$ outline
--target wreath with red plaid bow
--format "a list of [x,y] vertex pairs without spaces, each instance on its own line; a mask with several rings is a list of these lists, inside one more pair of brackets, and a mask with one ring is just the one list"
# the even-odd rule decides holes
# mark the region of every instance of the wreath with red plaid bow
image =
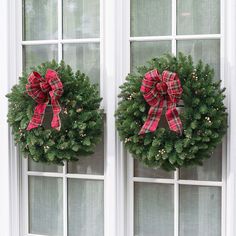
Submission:
[[161,57],[152,59],[147,66],[142,66],[138,67],[136,72],[132,73],[127,76],[126,81],[121,87],[120,100],[116,114],[116,122],[120,137],[131,154],[137,159],[149,167],[161,168],[167,170],[173,170],[183,166],[198,165],[202,165],[203,160],[211,157],[215,148],[220,143],[227,129],[227,117],[226,108],[223,102],[225,97],[224,94],[225,89],[221,89],[221,82],[214,80],[214,71],[208,65],[204,65],[200,60],[195,66],[190,56],[187,57],[180,53],[177,58],[170,55],[165,55]]
[[103,113],[100,109],[100,105],[101,99],[96,85],[91,84],[88,77],[79,71],[74,74],[70,67],[62,62],[59,64],[54,61],[47,62],[35,67],[29,75],[24,71],[18,85],[13,86],[11,92],[7,95],[9,103],[8,121],[11,127],[16,142],[25,156],[30,158],[37,162],[43,162],[59,164],[63,164],[63,161],[74,161],[79,159],[79,157],[92,154],[97,144],[101,139],[103,124]]

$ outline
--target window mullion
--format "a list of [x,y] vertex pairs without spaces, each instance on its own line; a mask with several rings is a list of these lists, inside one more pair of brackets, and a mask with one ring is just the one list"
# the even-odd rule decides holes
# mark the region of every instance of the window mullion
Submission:
[[176,21],[176,0],[172,0],[172,54],[175,55],[176,55],[176,24],[177,26]]
[[[179,186],[178,182],[179,176],[179,170],[177,169],[174,173],[174,236],[178,236],[179,234]],[[177,8],[177,0],[172,0],[172,54],[175,55],[176,55],[177,51],[176,32],[177,24],[176,20]]]
[[63,57],[63,54],[62,49],[63,51],[62,42],[63,23],[62,24],[63,16],[63,4],[62,0],[58,0],[58,62],[60,62],[61,61]]
[[[63,236],[67,236],[68,234],[68,203],[67,199],[68,195],[67,190],[67,176],[66,178],[67,170],[67,163],[68,162],[64,161],[63,172]],[[62,37],[63,27],[63,0],[58,0],[58,41],[57,39],[58,47],[58,62],[60,62],[63,58],[63,54],[62,50],[63,50],[62,44],[62,40],[63,36]]]
[[135,183],[133,179],[134,175],[134,160],[130,154],[128,154],[128,158],[127,175],[127,183],[128,181],[127,188],[127,194],[128,198],[127,203],[127,221],[128,219],[127,226],[127,235],[133,236],[134,234],[134,196],[135,195],[134,190],[134,185]]
[[[29,176],[27,172],[28,170],[28,161],[24,159],[22,161],[22,173],[26,173],[22,176],[22,206],[21,210],[22,222],[21,222],[23,226],[21,228],[22,233],[24,234],[28,234],[29,232],[29,193],[28,184]],[[25,210],[22,210],[23,209]]]
[[67,170],[67,163],[65,160],[64,164],[65,163],[63,167],[63,236],[67,236],[68,232],[68,203],[67,199],[68,195],[67,190],[68,189],[67,186],[67,176],[66,178]]
[[179,185],[178,181],[179,177],[179,170],[177,169],[174,173],[174,236],[178,236],[179,234]]
[[[105,43],[104,36],[104,0],[100,0],[100,37],[98,38],[92,38],[90,39],[91,43],[93,39],[94,42],[98,42],[100,47],[100,84],[99,82],[100,93],[101,97],[104,97],[104,82],[103,78],[105,73],[104,72],[103,66],[104,60],[104,46],[105,48],[104,41]],[[101,107],[104,108],[104,100],[102,100],[101,103]]]

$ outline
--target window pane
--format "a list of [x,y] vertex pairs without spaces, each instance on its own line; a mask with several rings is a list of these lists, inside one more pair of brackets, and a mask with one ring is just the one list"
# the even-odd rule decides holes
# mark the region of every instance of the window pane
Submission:
[[44,163],[36,162],[30,159],[28,159],[28,170],[31,171],[48,172],[62,172],[63,168],[64,167],[60,166],[52,164],[48,164]]
[[46,61],[50,61],[53,59],[57,60],[58,54],[58,52],[57,45],[34,45],[32,46],[24,46],[23,49],[23,65],[25,70],[30,71],[31,66],[36,66]]
[[82,44],[65,44],[63,47],[63,56],[66,63],[72,66],[73,70],[79,70],[87,74],[91,80],[91,81],[95,83],[99,83],[100,77],[100,47],[98,43],[86,43]]
[[104,138],[101,143],[98,144],[95,150],[94,154],[93,154],[89,156],[81,157],[79,157],[79,161],[75,162],[69,162],[68,165],[68,172],[71,173],[88,174],[99,175],[103,175],[104,173]]
[[215,79],[218,80],[220,79],[220,40],[179,40],[181,41],[177,41],[177,51],[185,53],[187,55],[192,55],[194,62],[198,62],[201,59],[204,63],[208,63],[210,66],[214,68],[215,74]]
[[29,232],[33,234],[37,234],[55,236],[63,236],[63,200],[62,183],[62,179],[58,178],[39,177],[35,177],[31,176],[29,179]]
[[157,178],[173,178],[174,174],[173,172],[168,172],[161,169],[155,169],[149,168],[143,165],[143,164],[136,160],[134,160],[134,176],[137,177]]
[[104,196],[103,189],[103,181],[89,180],[69,179],[68,182],[68,228],[69,236],[79,236],[77,235],[86,236],[104,236],[104,205],[103,194]]
[[135,236],[152,236],[156,235],[165,236],[173,236],[174,232],[174,189],[173,185],[162,184],[140,183],[135,183],[134,216],[134,226]]
[[159,41],[157,42],[132,42],[131,45],[131,70],[134,70],[136,66],[138,66],[142,65],[148,61],[155,57],[161,56],[164,53],[170,53],[171,51],[171,41]]
[[57,0],[24,0],[23,3],[23,11],[24,15],[23,20],[24,36],[24,40],[35,40],[54,39],[58,39],[57,32]]
[[216,34],[220,33],[220,0],[177,0],[177,30],[178,34]]
[[172,9],[171,8],[172,5],[171,0],[131,0],[131,36],[162,36],[171,34],[171,20],[172,22],[171,13]]
[[214,152],[211,158],[207,160],[204,161],[203,166],[193,167],[184,168],[180,169],[180,179],[198,180],[205,181],[221,181],[222,179],[222,145],[219,145]]
[[64,38],[88,38],[99,37],[100,23],[100,5],[100,1],[98,0],[64,0],[63,3],[63,34]]
[[221,236],[221,188],[217,187],[210,187],[188,186],[180,186],[180,236],[190,236],[188,235],[195,236]]

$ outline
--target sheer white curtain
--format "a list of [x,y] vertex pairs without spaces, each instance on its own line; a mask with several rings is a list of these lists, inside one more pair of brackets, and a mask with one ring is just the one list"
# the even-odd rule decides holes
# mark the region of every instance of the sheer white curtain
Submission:
[[68,182],[68,230],[69,236],[77,236],[81,235],[86,236],[104,236],[104,229],[103,210],[104,206],[103,197],[103,181],[84,180],[80,180],[70,179]]
[[134,236],[152,236],[156,235],[165,236],[174,236],[174,193],[173,195],[174,185],[161,184],[141,183],[135,183],[135,194],[134,205],[135,209],[134,213],[135,217],[134,229]]
[[38,177],[31,176],[29,179],[29,232],[33,234],[38,234],[54,236],[63,236],[63,201],[62,182],[62,178],[56,178]]
[[98,0],[64,0],[63,3],[63,34],[64,38],[68,39],[83,38],[99,38],[100,32],[100,27],[98,17],[100,13],[100,1]]
[[221,234],[221,189],[217,187],[187,186],[180,186],[180,207],[179,205],[180,213],[180,227],[179,232],[180,236],[220,236]]
[[23,23],[23,39],[26,40],[36,40],[53,39],[57,39],[57,4],[57,0],[23,0],[23,10],[24,14]]

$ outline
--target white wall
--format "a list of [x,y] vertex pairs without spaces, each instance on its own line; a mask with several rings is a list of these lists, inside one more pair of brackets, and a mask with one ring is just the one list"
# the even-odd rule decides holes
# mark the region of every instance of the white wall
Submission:
[[226,226],[227,230],[226,235],[229,236],[236,236],[236,91],[235,93],[236,87],[236,22],[236,0],[227,0],[225,11],[225,17],[226,39],[225,43],[226,49],[226,57],[224,58],[226,74],[226,79],[228,83],[227,89],[229,94],[228,99],[229,125],[228,136],[227,175],[227,207]]
[[9,229],[10,229],[9,222],[10,222],[9,217],[10,202],[9,185],[9,158],[8,139],[9,135],[8,134],[8,126],[6,125],[7,105],[7,99],[4,97],[8,90],[8,1],[2,0],[0,2],[1,15],[0,13],[0,27],[1,31],[0,38],[0,48],[1,46],[0,53],[0,161],[1,166],[0,171],[0,236],[10,236]]

